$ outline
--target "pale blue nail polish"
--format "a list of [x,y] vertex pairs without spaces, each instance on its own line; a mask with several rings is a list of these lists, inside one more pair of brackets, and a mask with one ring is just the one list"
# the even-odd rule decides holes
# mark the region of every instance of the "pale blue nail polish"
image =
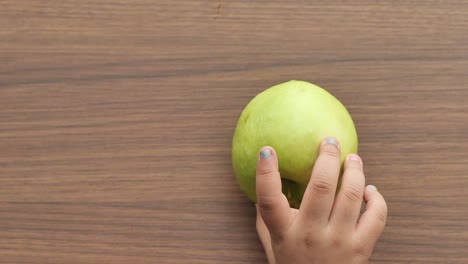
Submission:
[[327,145],[328,144],[334,145],[339,148],[339,145],[337,141],[333,138],[327,138],[326,141]]
[[263,159],[267,159],[272,156],[272,152],[271,149],[265,149],[261,151],[260,152],[260,157]]

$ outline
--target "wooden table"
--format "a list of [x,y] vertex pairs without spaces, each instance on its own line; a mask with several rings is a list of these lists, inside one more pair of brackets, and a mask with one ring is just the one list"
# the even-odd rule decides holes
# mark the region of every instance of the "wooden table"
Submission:
[[388,201],[389,211],[388,225],[376,248],[373,259],[375,263],[468,263],[468,140],[468,1],[217,1],[154,1],[138,0],[116,1],[8,1],[0,1],[0,263],[267,263],[255,230],[255,209],[236,186],[230,162],[230,143],[239,113],[252,97],[269,86],[292,79],[306,80],[325,87],[345,104],[354,118],[360,138],[360,154],[364,157],[368,183],[377,185]]

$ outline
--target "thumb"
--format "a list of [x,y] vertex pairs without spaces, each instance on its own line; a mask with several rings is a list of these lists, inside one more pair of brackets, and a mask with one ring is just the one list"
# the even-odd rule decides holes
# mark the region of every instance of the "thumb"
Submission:
[[270,233],[272,239],[280,238],[289,225],[291,220],[290,209],[287,199],[282,192],[282,185],[280,175],[278,169],[278,160],[274,149],[270,147],[265,147],[261,149],[258,159],[256,178],[256,187],[258,211]]

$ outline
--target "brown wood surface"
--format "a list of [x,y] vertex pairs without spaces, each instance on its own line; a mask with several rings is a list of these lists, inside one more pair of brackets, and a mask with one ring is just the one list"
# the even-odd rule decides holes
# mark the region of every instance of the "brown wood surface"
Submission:
[[142,0],[66,1],[0,0],[0,263],[267,263],[256,234],[254,206],[241,193],[235,183],[230,160],[230,143],[238,115],[252,97],[269,86],[292,79],[306,80],[325,87],[346,105],[354,118],[360,138],[360,153],[365,161],[368,183],[375,184],[386,197],[389,207],[388,225],[376,248],[373,259],[374,263],[468,263],[468,72],[468,1],[364,1],[150,1]]

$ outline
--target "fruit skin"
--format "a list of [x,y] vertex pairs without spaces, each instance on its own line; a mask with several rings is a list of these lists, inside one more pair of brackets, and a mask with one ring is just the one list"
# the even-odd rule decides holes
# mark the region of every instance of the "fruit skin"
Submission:
[[340,141],[342,165],[347,153],[357,153],[358,139],[355,127],[352,118],[344,106],[332,95],[325,90],[311,83],[292,80],[266,89],[250,101],[241,114],[232,141],[232,162],[237,181],[241,189],[251,201],[256,201],[255,181],[257,160],[259,151],[263,146],[271,146],[276,150],[283,184],[283,191],[292,207],[298,208],[302,200],[302,196],[309,181],[312,169],[318,154],[320,142],[327,136],[334,136]]

